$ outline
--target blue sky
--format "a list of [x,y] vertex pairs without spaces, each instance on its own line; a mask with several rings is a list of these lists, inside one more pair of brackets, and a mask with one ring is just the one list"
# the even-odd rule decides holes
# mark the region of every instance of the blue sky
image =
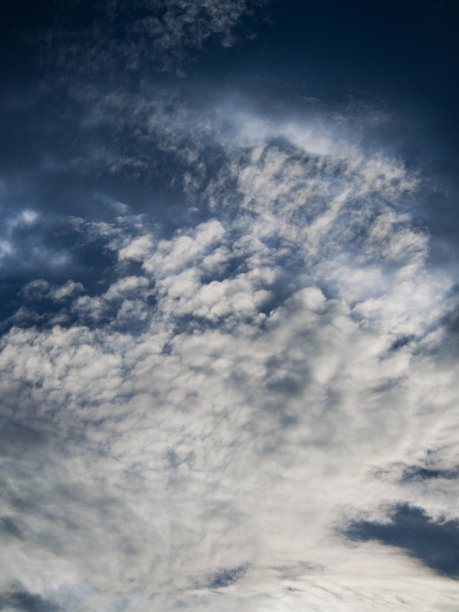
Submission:
[[458,437],[457,134],[459,12],[454,2],[334,2],[310,3],[240,0],[135,0],[67,1],[6,5],[2,22],[0,189],[1,392],[0,611],[277,611],[457,610],[459,595]]

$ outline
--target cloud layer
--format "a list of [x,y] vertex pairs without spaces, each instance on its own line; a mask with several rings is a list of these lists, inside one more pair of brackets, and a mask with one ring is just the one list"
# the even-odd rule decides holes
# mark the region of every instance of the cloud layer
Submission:
[[456,373],[444,320],[454,309],[450,279],[433,275],[426,266],[428,235],[413,223],[401,204],[416,191],[416,181],[396,162],[377,154],[367,157],[354,145],[312,134],[299,124],[297,134],[305,133],[304,144],[291,141],[283,128],[248,144],[237,129],[221,146],[226,158],[199,196],[207,201],[208,214],[167,235],[147,214],[133,216],[125,205],[111,223],[70,219],[84,243],[99,242],[116,257],[114,278],[102,292],[89,294],[82,283],[69,279],[59,287],[37,279],[23,289],[32,306],[43,298],[53,303],[40,327],[27,324],[27,316],[4,336],[1,357],[6,476],[2,511],[7,563],[2,568],[3,588],[12,603],[21,589],[61,609],[172,609],[179,605],[193,609],[282,609],[307,605],[326,610],[331,596],[342,609],[400,609],[401,604],[425,610],[454,610],[455,587],[403,553],[371,542],[355,544],[345,534],[350,521],[386,521],[394,504],[421,507],[433,521],[457,519],[455,480],[403,478],[407,468],[450,470],[456,467],[454,447]]
[[[0,610],[192,611],[383,610],[457,611],[458,456],[457,452],[458,308],[454,274],[430,261],[432,238],[416,214],[426,179],[380,143],[370,144],[361,137],[370,124],[382,120],[378,110],[341,109],[332,113],[319,104],[296,116],[273,112],[241,95],[199,87],[194,79],[181,86],[182,72],[206,45],[232,46],[238,25],[262,4],[228,0],[216,3],[179,1],[94,4],[89,16],[77,13],[86,26],[78,32],[61,14],[59,24],[46,38],[50,49],[62,52],[52,71],[66,92],[62,122],[76,138],[70,147],[53,147],[54,127],[34,169],[24,166],[1,184],[0,205],[5,215],[0,241],[0,268],[8,296],[2,328],[0,360],[2,495],[0,499]],[[133,73],[144,75],[142,83],[129,81]]]

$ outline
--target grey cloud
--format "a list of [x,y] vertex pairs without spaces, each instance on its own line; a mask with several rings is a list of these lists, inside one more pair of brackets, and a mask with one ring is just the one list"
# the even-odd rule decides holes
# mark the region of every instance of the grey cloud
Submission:
[[60,301],[71,297],[76,293],[81,293],[84,289],[82,283],[76,282],[72,280],[68,280],[66,283],[59,287],[53,288],[50,292],[50,296],[52,299]]
[[222,570],[216,573],[212,578],[209,584],[209,588],[223,588],[233,584],[245,574],[247,567],[236,567],[238,568],[226,569]]
[[83,292],[84,288],[82,284],[71,280],[66,281],[62,286],[51,286],[49,282],[44,279],[37,279],[29,282],[23,287],[22,292],[25,298],[32,301],[39,299],[49,299],[59,301],[72,298],[77,293]]
[[18,590],[7,594],[0,595],[0,609],[5,610],[19,610],[25,612],[57,612],[63,609],[51,602],[52,601],[47,601],[39,595],[36,595],[27,591],[22,591]]
[[451,479],[455,479],[459,478],[459,469],[443,469],[415,466],[408,466],[403,473],[403,479],[407,481],[414,480],[433,479],[438,478]]
[[22,534],[21,530],[12,517],[5,516],[0,518],[0,530],[6,535],[8,535],[18,539],[22,539]]
[[45,295],[49,289],[49,283],[44,279],[37,279],[32,281],[31,281],[25,285],[22,291],[26,298],[39,298],[45,296]]

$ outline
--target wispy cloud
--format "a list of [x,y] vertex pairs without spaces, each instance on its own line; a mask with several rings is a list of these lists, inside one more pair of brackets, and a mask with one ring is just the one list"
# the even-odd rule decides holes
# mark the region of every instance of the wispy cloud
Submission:
[[[43,58],[57,69],[68,74],[61,74],[66,82],[82,77],[92,79],[110,72],[114,76],[119,74],[120,68],[132,74],[147,68],[158,71],[183,70],[186,61],[192,60],[208,42],[227,47],[234,45],[241,36],[237,29],[243,19],[251,16],[262,7],[268,4],[268,0],[216,0],[212,2],[205,0],[137,0],[127,5],[123,2],[107,0],[91,6],[89,10],[92,18],[88,23],[82,20],[80,11],[88,10],[76,3],[73,8],[66,6],[64,10],[56,9],[56,26],[44,33],[42,38]],[[68,18],[73,12],[75,21],[69,25]],[[80,27],[75,24],[81,20]]]

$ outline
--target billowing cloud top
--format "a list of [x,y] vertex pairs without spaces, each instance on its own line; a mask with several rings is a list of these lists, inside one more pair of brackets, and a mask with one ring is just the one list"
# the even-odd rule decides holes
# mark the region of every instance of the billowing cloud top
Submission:
[[[429,197],[440,190],[425,169],[380,135],[392,119],[376,105],[341,106],[298,95],[294,112],[288,99],[274,109],[239,83],[236,95],[205,65],[207,54],[239,53],[242,45],[264,46],[248,31],[272,6],[236,0],[189,1],[67,5],[34,39],[46,63],[38,93],[22,110],[42,143],[2,176],[0,198],[5,221],[1,229],[0,254],[4,300],[0,359],[2,490],[0,517],[0,609],[53,611],[276,610],[456,610],[459,595],[457,405],[458,387],[457,294],[447,235],[438,236],[429,215],[422,212]],[[35,124],[50,115],[43,103],[53,101],[60,111],[48,128]]]

